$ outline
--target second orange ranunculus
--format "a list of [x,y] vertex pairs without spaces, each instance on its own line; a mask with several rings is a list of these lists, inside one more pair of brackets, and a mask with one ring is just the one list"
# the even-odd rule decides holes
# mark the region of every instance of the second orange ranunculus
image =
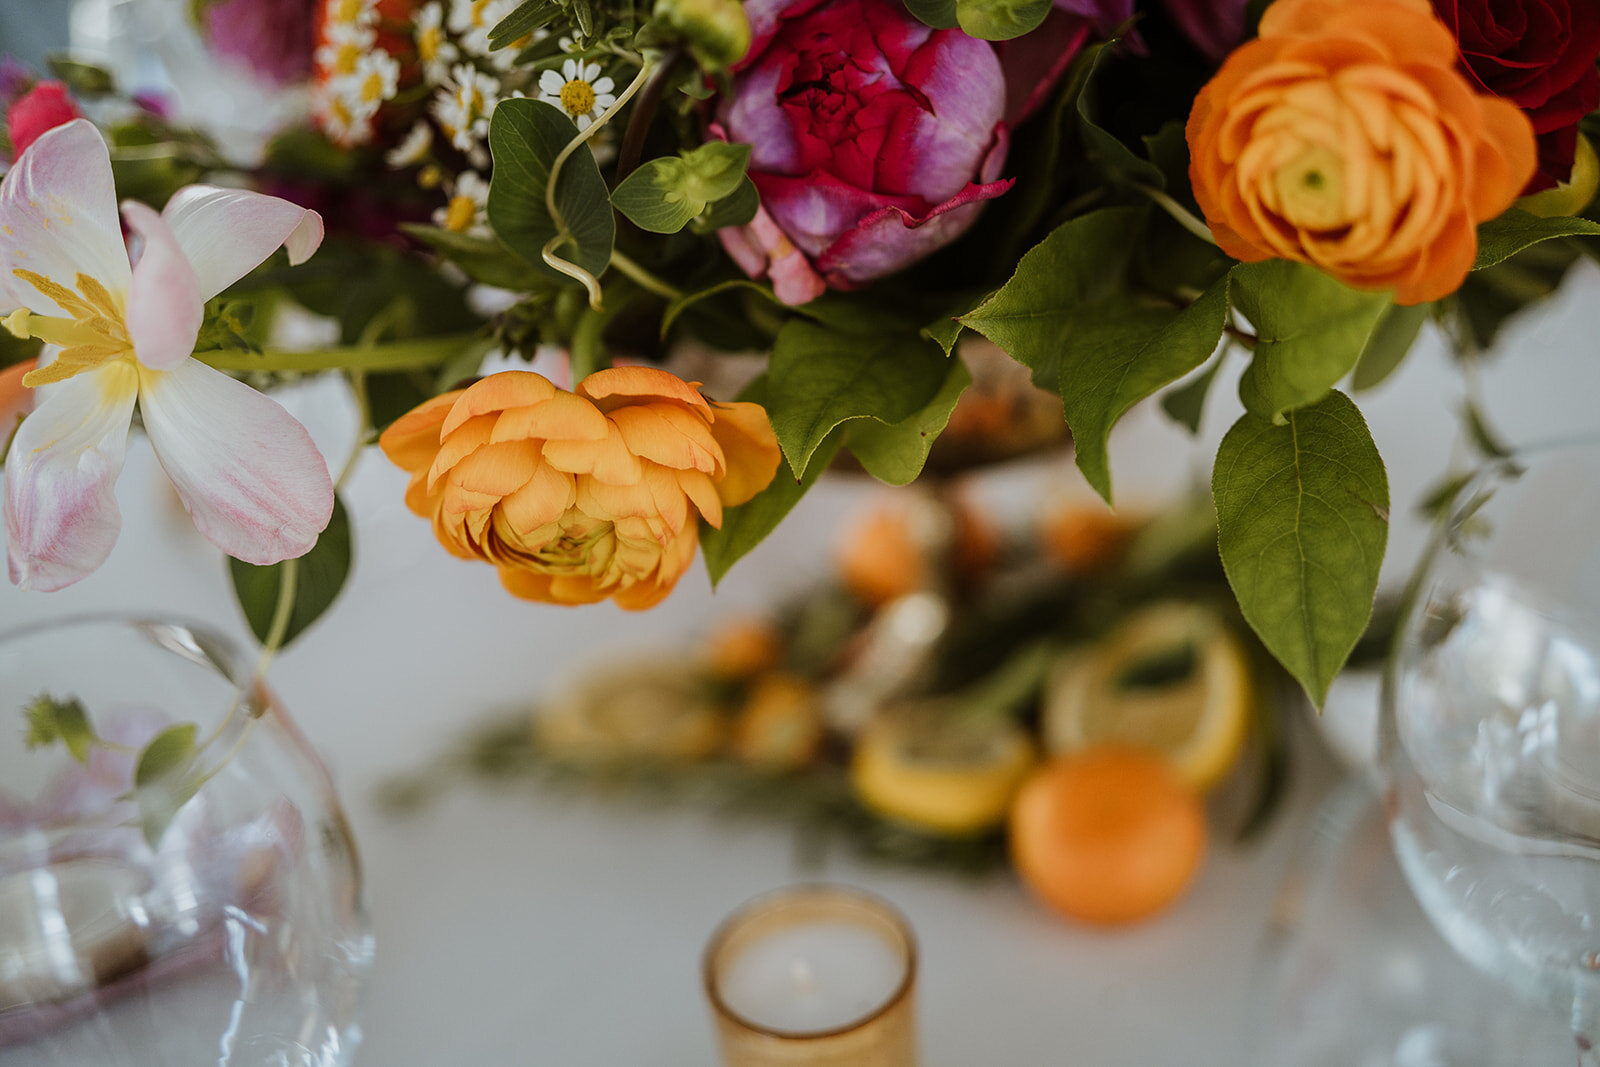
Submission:
[[534,372],[506,371],[428,401],[393,424],[379,439],[385,455],[412,475],[405,501],[412,511],[431,520],[441,543],[456,556],[493,563],[508,591],[523,598],[565,604],[591,603],[610,598],[626,609],[648,609],[667,595],[695,556],[700,518],[720,528],[723,506],[746,502],[771,481],[781,456],[765,410],[753,403],[709,404],[694,385],[658,369],[631,367],[597,371],[568,393]]
[[1310,263],[1353,287],[1394,290],[1397,303],[1416,304],[1443,297],[1458,288],[1476,258],[1476,224],[1509,208],[1534,170],[1535,148],[1531,126],[1514,104],[1478,93],[1456,70],[1456,41],[1423,0],[1278,0],[1261,19],[1260,37],[1239,47],[1197,97],[1187,125],[1194,193],[1223,252],[1248,263],[1278,257]]

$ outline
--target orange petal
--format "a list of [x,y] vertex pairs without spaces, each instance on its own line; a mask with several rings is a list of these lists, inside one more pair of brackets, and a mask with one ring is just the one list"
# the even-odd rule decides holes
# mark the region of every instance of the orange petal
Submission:
[[643,472],[641,461],[629,451],[618,428],[607,420],[605,424],[608,433],[601,441],[583,441],[549,440],[543,444],[544,459],[559,470],[575,474],[589,474],[599,480],[614,485],[631,485],[639,482]]
[[777,471],[781,458],[781,452],[766,411],[758,403],[717,403],[711,431],[724,453],[726,470],[718,485],[719,496],[725,505],[736,505],[746,502],[769,485]]
[[525,485],[505,497],[500,506],[501,513],[512,528],[524,534],[547,524],[555,522],[576,502],[576,488],[574,476],[558,470],[547,463],[540,463]]
[[378,444],[385,455],[401,469],[414,472],[428,467],[437,453],[442,435],[441,427],[452,406],[461,395],[461,391],[453,391],[433,398],[397,419],[379,436]]
[[681,406],[665,404],[619,406],[606,416],[618,427],[629,450],[641,458],[679,470],[693,469],[709,473],[718,472],[723,464],[721,450],[703,416]]
[[648,519],[658,514],[654,496],[642,477],[636,484],[623,486],[608,484],[588,475],[577,477],[576,492],[576,506],[586,514],[596,518],[615,520],[626,518]]
[[631,366],[610,368],[588,375],[576,387],[577,393],[595,401],[602,410],[608,412],[626,404],[659,401],[684,404],[709,411],[709,406],[699,391],[699,383],[689,383],[659,368]]
[[468,419],[488,413],[533,404],[550,398],[557,391],[555,386],[541,375],[530,371],[503,371],[478,381],[461,392],[457,406],[446,421],[442,433],[449,434]]
[[493,439],[498,441],[534,438],[564,441],[602,441],[607,437],[606,417],[588,400],[567,391],[556,391],[552,396],[532,405],[509,409],[499,416]]
[[516,442],[493,442],[482,445],[451,468],[446,478],[442,504],[444,512],[455,513],[490,508],[526,485],[541,465],[537,443],[520,441]]
[[711,526],[720,529],[722,525],[723,504],[715,482],[709,476],[697,471],[678,472],[677,480],[682,491]]
[[428,471],[428,483],[430,492],[434,490],[439,480],[450,468],[481,446],[489,442],[496,416],[491,413],[475,417],[462,424],[453,432],[444,437]]

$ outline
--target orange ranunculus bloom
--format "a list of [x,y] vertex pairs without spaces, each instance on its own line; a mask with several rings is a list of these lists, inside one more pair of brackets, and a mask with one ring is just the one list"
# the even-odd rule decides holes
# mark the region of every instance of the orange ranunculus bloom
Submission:
[[1510,102],[1478,93],[1456,69],[1456,40],[1423,0],[1277,0],[1262,17],[1259,38],[1238,47],[1197,97],[1187,125],[1194,193],[1222,250],[1245,262],[1281,257],[1310,263],[1356,288],[1393,289],[1401,305],[1432,301],[1458,288],[1476,257],[1476,224],[1509,208],[1533,172],[1537,151],[1527,118]]
[[700,517],[720,528],[723,506],[742,503],[770,484],[781,456],[765,411],[755,403],[708,403],[693,384],[658,369],[631,367],[594,372],[568,393],[535,372],[506,371],[428,401],[394,423],[378,441],[386,456],[412,475],[405,501],[412,511],[432,520],[439,541],[455,556],[494,563],[507,590],[520,597],[562,604],[592,603],[609,598],[630,611],[652,607],[667,595],[694,558]]

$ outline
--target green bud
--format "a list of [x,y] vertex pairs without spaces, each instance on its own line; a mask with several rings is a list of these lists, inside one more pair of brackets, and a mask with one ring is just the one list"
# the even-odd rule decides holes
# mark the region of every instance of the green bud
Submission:
[[751,29],[740,0],[657,0],[654,15],[675,33],[686,41],[702,66],[712,70],[722,69],[742,59],[751,45]]

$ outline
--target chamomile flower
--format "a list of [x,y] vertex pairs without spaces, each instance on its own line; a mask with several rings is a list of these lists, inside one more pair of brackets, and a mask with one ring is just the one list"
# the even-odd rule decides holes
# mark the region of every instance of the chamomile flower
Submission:
[[417,15],[414,26],[414,39],[419,59],[423,66],[424,77],[429,84],[438,85],[448,80],[451,64],[460,58],[459,50],[444,32],[444,6],[440,0],[436,0],[424,7]]
[[468,64],[458,64],[451,72],[451,80],[445,83],[435,97],[432,107],[433,115],[454,146],[461,151],[470,152],[487,136],[490,116],[499,99],[497,82]]
[[378,0],[326,0],[325,9],[325,26],[330,27],[340,24],[371,26],[378,21]]
[[371,139],[373,132],[372,120],[378,109],[378,105],[365,106],[361,101],[359,88],[351,77],[340,77],[313,88],[311,111],[316,123],[334,143],[347,147],[365,143]]
[[354,73],[360,58],[373,50],[376,42],[376,33],[369,25],[349,22],[331,22],[326,25],[322,42],[316,50],[314,58],[319,69],[329,76],[349,75]]
[[382,103],[394,97],[397,91],[400,70],[398,61],[386,52],[374,51],[362,56],[358,61],[356,69],[350,77],[351,86],[349,90],[357,99],[362,108],[370,107],[374,113]]
[[465,171],[457,177],[452,194],[447,204],[433,212],[433,221],[437,226],[455,232],[473,235],[483,235],[489,232],[486,221],[486,208],[489,185],[476,171]]
[[541,76],[539,83],[539,99],[559,107],[575,122],[579,130],[586,130],[601,113],[615,102],[613,78],[601,76],[601,67],[596,63],[585,64],[575,59],[566,59],[559,73],[554,70],[546,70]]
[[433,136],[432,126],[425,120],[419,120],[411,129],[403,140],[385,155],[386,162],[390,168],[400,170],[419,164],[427,157],[431,148]]
[[519,6],[519,0],[454,0],[450,15],[450,27],[460,38],[463,52],[488,62],[499,71],[509,70],[514,63],[517,52],[523,46],[521,42],[497,49],[490,47],[489,34],[496,25]]

